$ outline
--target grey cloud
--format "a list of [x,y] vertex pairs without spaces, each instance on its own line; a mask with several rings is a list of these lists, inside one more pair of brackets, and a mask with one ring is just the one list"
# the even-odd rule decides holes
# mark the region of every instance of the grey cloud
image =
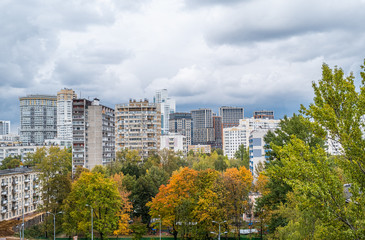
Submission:
[[251,0],[185,0],[185,2],[186,6],[191,7],[203,7],[219,5],[224,6],[250,1]]

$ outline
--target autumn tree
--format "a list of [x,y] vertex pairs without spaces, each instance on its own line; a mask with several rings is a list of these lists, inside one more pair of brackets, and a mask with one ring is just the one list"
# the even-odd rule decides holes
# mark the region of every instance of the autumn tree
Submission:
[[3,159],[0,166],[0,170],[9,169],[15,168],[20,166],[21,162],[21,156],[17,155],[15,156],[9,156]]
[[91,221],[90,213],[93,208],[93,224],[94,230],[98,232],[101,239],[115,231],[124,231],[126,228],[120,226],[121,217],[124,217],[123,222],[127,219],[125,215],[126,211],[125,207],[129,208],[128,204],[123,202],[120,194],[118,191],[118,186],[115,181],[99,173],[84,172],[80,175],[79,179],[72,184],[72,190],[68,197],[65,199],[63,208],[64,214],[64,220],[63,227],[68,234],[72,234],[81,232],[88,236],[90,235]]
[[247,149],[244,144],[241,144],[237,150],[234,155],[235,158],[241,161],[241,166],[243,166],[247,168],[248,170],[249,166],[249,162],[250,160],[248,147]]

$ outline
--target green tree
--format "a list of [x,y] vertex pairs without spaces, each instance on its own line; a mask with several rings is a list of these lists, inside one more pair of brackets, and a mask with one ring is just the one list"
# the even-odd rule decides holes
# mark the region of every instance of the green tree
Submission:
[[250,160],[248,147],[247,149],[244,145],[245,144],[241,144],[238,149],[235,153],[235,158],[241,161],[240,166],[243,166],[249,169],[249,162]]
[[122,206],[121,197],[118,191],[118,187],[116,182],[99,173],[82,172],[77,181],[73,183],[71,192],[64,202],[63,210],[64,210],[64,221],[63,226],[66,232],[71,235],[80,231],[90,237],[91,222],[90,211],[92,206],[93,212],[93,224],[94,230],[98,232],[101,239],[111,233],[118,228],[118,222]]
[[21,156],[17,155],[18,156],[9,156],[5,158],[4,159],[1,163],[0,168],[0,170],[9,169],[15,168],[20,166],[21,162]]

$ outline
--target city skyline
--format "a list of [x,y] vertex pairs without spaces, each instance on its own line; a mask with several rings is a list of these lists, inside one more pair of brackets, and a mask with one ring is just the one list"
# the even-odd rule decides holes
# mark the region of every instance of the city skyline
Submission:
[[11,120],[13,133],[20,121],[19,98],[31,94],[56,94],[60,89],[72,87],[81,98],[101,98],[103,104],[114,108],[115,104],[126,103],[131,98],[152,100],[155,90],[168,88],[170,98],[176,99],[176,112],[184,112],[200,108],[210,108],[217,113],[220,106],[245,107],[245,117],[251,117],[255,110],[274,110],[276,119],[297,112],[301,104],[307,105],[313,98],[311,83],[321,78],[321,66],[324,61],[332,67],[336,65],[344,69],[345,75],[352,71],[357,76],[364,57],[365,28],[362,23],[365,19],[362,10],[365,6],[365,1],[360,0],[321,2],[316,1],[260,0],[256,1],[242,0],[218,1],[196,0],[110,1],[84,1],[70,2],[58,1],[48,2],[37,0],[30,4],[19,1],[7,1],[2,4],[0,17],[4,27],[0,29],[2,37],[0,48],[3,54],[0,58],[0,120]]

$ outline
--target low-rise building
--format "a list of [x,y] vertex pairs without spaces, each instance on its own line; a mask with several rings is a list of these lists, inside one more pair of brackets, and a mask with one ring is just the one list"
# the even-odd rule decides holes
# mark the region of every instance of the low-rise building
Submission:
[[169,135],[163,135],[159,138],[161,138],[160,143],[160,149],[167,149],[172,150],[175,152],[181,151],[184,155],[187,153],[187,146],[186,137],[180,134],[172,133],[167,134]]
[[199,145],[190,145],[188,146],[188,150],[189,152],[192,151],[195,153],[193,154],[204,153],[211,153],[211,145],[203,145],[197,144]]
[[38,177],[38,173],[34,171],[30,168],[14,168],[16,169],[1,170],[0,173],[1,195],[0,202],[1,206],[0,215],[0,220],[7,220],[20,217],[24,214],[28,214],[36,211],[38,207],[41,203],[41,199],[40,182]]

